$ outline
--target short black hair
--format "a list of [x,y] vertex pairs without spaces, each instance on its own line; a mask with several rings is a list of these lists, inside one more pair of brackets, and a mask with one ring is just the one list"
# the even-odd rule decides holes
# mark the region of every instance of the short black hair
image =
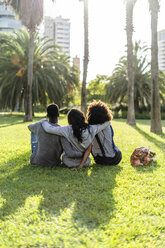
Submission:
[[47,113],[48,117],[58,117],[59,115],[59,108],[57,104],[51,104],[47,106]]

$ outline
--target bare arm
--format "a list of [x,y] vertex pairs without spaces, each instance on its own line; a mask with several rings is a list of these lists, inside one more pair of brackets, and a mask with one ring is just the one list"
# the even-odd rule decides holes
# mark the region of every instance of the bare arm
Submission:
[[86,161],[90,154],[92,145],[90,144],[88,148],[87,148],[85,152],[82,160],[78,168],[82,168],[84,165]]

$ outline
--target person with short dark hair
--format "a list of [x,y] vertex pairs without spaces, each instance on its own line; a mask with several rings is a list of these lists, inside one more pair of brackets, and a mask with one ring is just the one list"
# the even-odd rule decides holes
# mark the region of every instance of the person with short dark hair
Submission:
[[[60,158],[63,150],[61,144],[60,138],[59,136],[46,133],[42,127],[41,123],[40,121],[33,124],[28,125],[28,129],[30,130],[33,135],[33,139],[36,136],[37,143],[36,141],[35,146],[30,159],[31,164],[33,164],[45,166],[55,166],[59,165],[61,161]],[[58,105],[54,104],[51,104],[47,106],[47,116],[49,119],[49,124],[54,127],[59,127],[58,123],[57,125],[59,114],[59,109]]]
[[[114,142],[113,138],[114,134],[113,128],[110,124],[108,127],[98,133],[95,137],[92,143],[92,154],[96,163],[98,164],[109,165],[114,165],[118,164],[121,160],[122,158],[122,154],[121,152]],[[90,125],[102,124],[113,119],[112,113],[108,107],[104,102],[100,101],[94,101],[88,106],[87,115],[87,120]]]
[[87,166],[90,164],[90,160],[89,155],[91,148],[91,144],[96,134],[104,129],[109,126],[109,121],[105,122],[104,124],[98,125],[88,125],[84,114],[81,110],[74,108],[69,111],[67,116],[68,120],[68,126],[58,127],[54,128],[56,127],[51,126],[49,122],[45,120],[41,120],[44,130],[49,133],[59,135],[65,137],[71,144],[76,150],[84,154],[84,157],[71,157],[69,154],[65,153],[62,157],[63,165],[64,163],[67,167],[78,168],[82,168],[83,166]]

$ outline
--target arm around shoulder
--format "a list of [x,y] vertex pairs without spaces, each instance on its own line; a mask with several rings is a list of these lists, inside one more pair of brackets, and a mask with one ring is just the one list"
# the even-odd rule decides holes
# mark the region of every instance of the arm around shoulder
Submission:
[[43,119],[42,119],[39,121],[28,125],[28,129],[33,133],[36,133],[38,124],[41,123],[47,119],[45,118]]
[[36,123],[32,123],[34,124],[30,124],[29,123],[28,128],[32,133],[36,133],[37,125]]
[[52,125],[46,120],[44,121],[42,121],[42,126],[45,132],[52,134],[54,134],[66,137],[67,139],[68,134],[68,130],[69,126],[65,126],[61,127],[62,126],[56,126]]
[[96,134],[108,127],[110,125],[110,121],[108,121],[102,124],[98,124],[93,126],[96,126]]

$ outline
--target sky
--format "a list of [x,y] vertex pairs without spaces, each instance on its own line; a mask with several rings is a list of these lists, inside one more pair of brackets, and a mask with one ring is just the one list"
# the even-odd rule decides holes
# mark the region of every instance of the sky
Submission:
[[[93,79],[95,79],[97,74],[101,74],[110,76],[121,56],[125,55],[126,48],[125,13],[125,6],[122,0],[89,0],[89,58],[87,82]],[[70,52],[70,56],[73,57],[77,56],[80,57],[80,63],[81,79],[82,81],[83,63],[84,34],[83,17],[83,3],[78,0],[57,0],[53,5],[51,0],[44,0],[44,15],[54,17],[61,15],[64,18],[69,18],[71,25]],[[150,46],[151,40],[151,28],[148,0],[137,0],[134,9],[134,16],[133,21],[134,27],[133,40],[139,41],[140,40]],[[164,29],[165,29],[165,0],[161,0],[161,4],[158,22],[158,31]]]

